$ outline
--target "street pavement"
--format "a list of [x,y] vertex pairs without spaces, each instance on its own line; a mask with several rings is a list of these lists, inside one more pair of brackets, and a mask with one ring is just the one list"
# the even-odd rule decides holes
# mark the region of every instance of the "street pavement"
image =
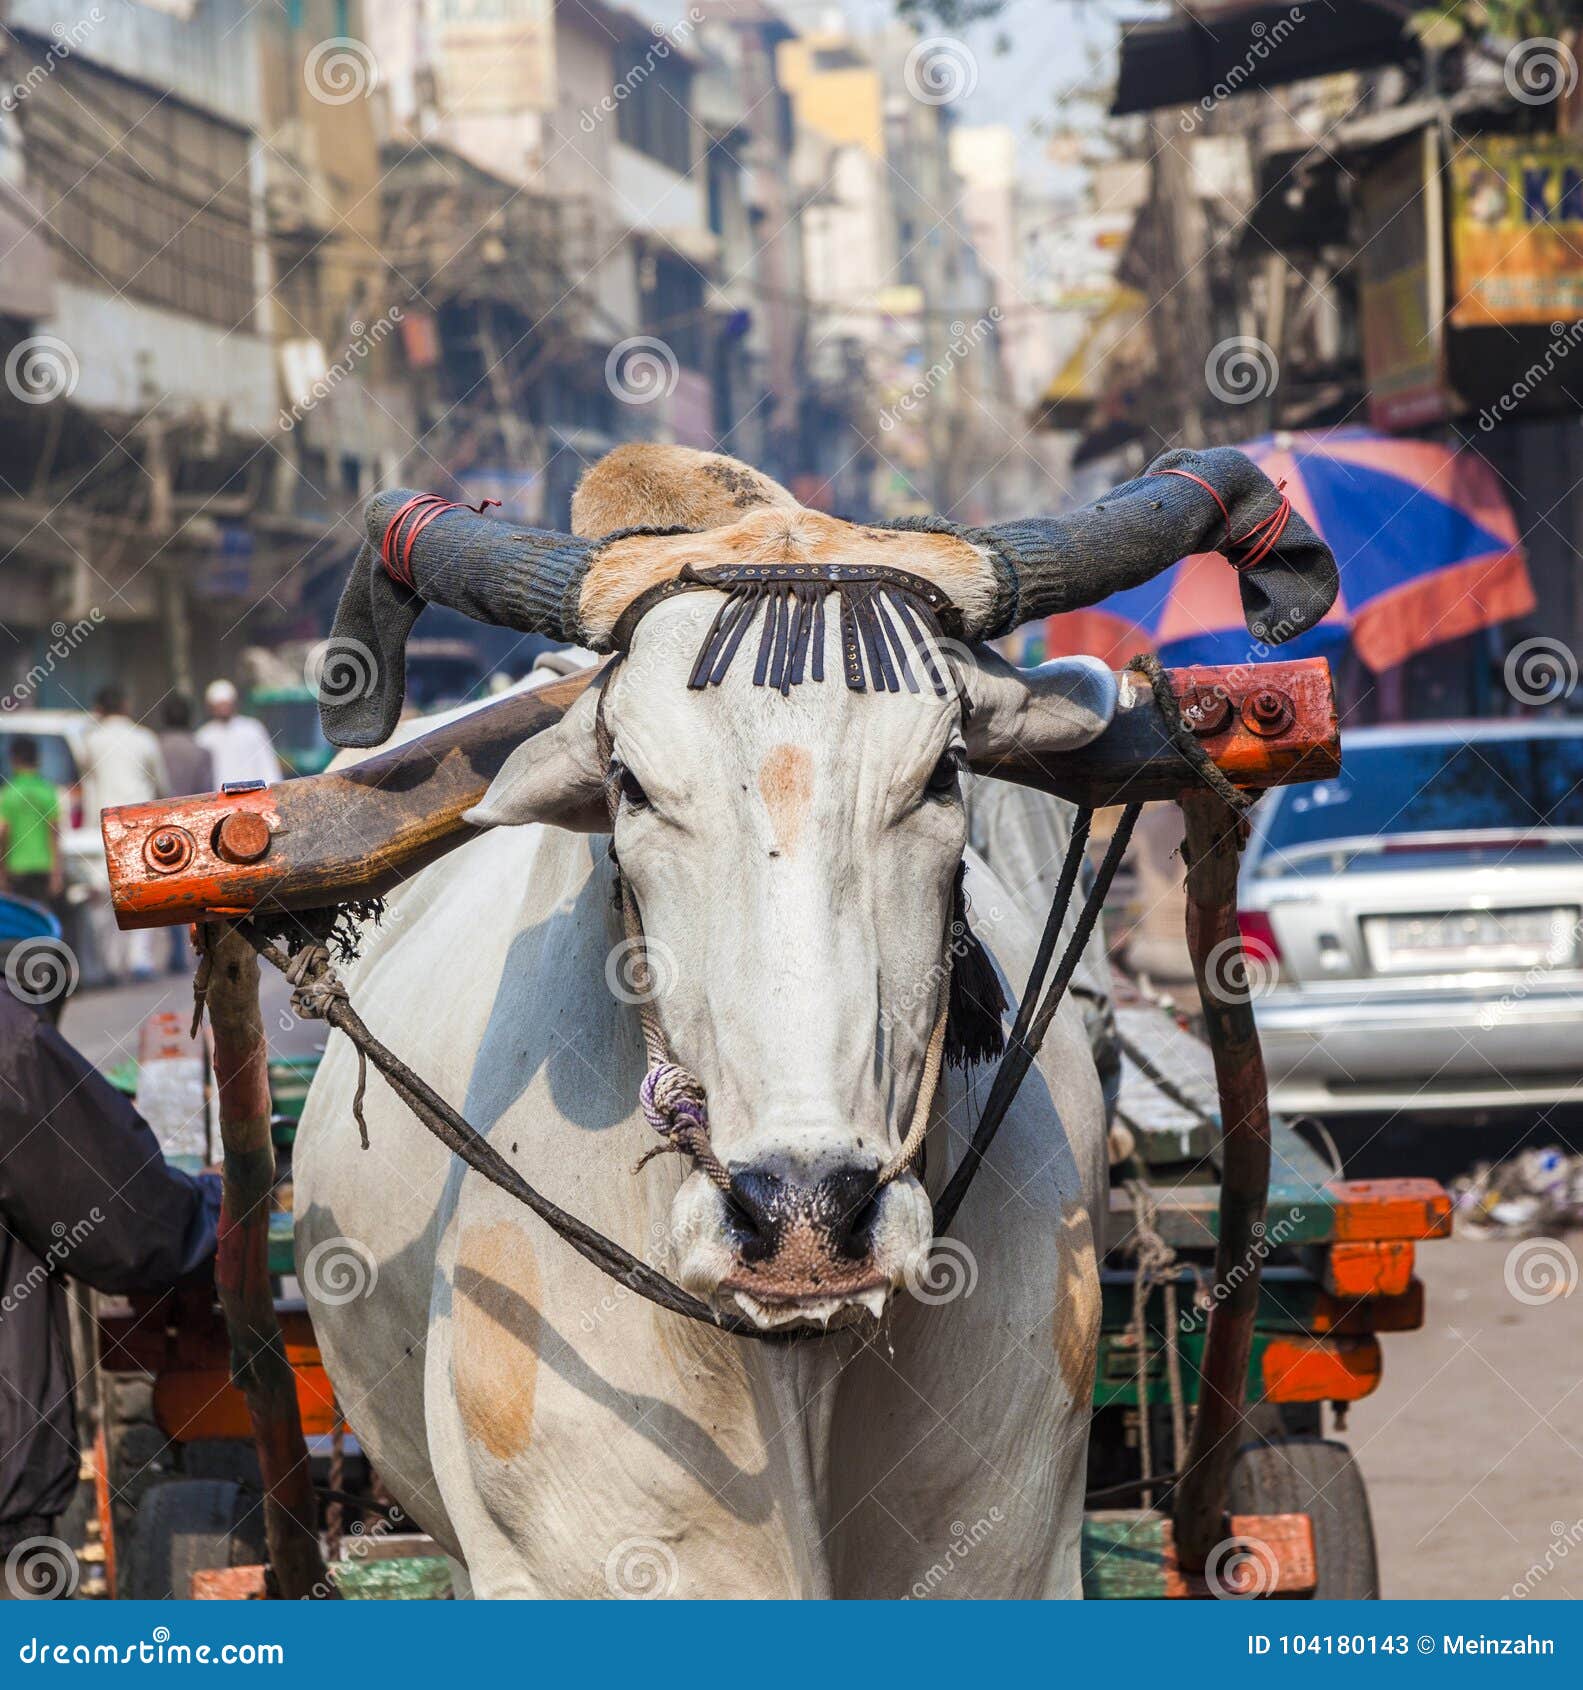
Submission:
[[1576,1275],[1583,1237],[1515,1241],[1461,1235],[1418,1248],[1418,1271],[1426,1289],[1426,1322],[1420,1332],[1383,1335],[1384,1377],[1377,1393],[1353,1407],[1347,1434],[1368,1484],[1381,1558],[1383,1594],[1388,1597],[1583,1598],[1583,1294]]
[[[1551,1598],[1583,1597],[1583,1327],[1583,1290],[1575,1289],[1583,1239],[1529,1243],[1527,1257],[1514,1257],[1512,1242],[1459,1237],[1419,1247],[1417,1268],[1426,1288],[1426,1326],[1419,1332],[1383,1336],[1384,1378],[1378,1393],[1353,1407],[1347,1433],[1370,1488],[1386,1596],[1498,1597],[1516,1592]],[[190,977],[170,974],[154,982],[78,994],[66,1008],[63,1030],[95,1062],[105,1066],[136,1055],[139,1026],[155,1010],[191,1011]],[[263,1015],[274,1049],[301,1052],[322,1044],[325,1028],[290,1016],[283,980],[266,966],[263,981]],[[1522,1269],[1558,1262],[1560,1294],[1533,1299]]]

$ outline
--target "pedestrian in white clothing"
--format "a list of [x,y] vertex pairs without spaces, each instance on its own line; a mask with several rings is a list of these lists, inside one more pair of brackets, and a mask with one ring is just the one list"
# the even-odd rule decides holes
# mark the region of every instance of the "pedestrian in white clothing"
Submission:
[[216,786],[258,779],[272,785],[282,780],[282,770],[266,727],[258,720],[237,714],[238,692],[228,680],[216,680],[205,691],[205,705],[210,717],[194,736],[200,746],[210,754]]
[[[106,686],[96,696],[94,708],[95,723],[85,736],[82,775],[85,812],[96,819],[105,808],[147,802],[169,794],[169,779],[157,736],[128,717],[124,693],[116,686]],[[154,934],[148,929],[121,934],[115,927],[109,908],[107,877],[103,884],[103,902],[96,901],[92,919],[95,939],[106,967],[116,976],[151,980],[155,972]]]

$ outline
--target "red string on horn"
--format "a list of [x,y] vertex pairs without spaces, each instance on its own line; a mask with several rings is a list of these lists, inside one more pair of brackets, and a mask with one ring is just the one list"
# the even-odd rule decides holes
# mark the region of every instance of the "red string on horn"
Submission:
[[481,515],[489,508],[500,506],[501,500],[484,498],[476,506],[445,500],[434,494],[422,494],[410,499],[399,508],[387,524],[379,549],[382,563],[389,577],[416,592],[411,566],[413,546],[419,534],[435,519],[448,510],[468,510]]
[[[1196,483],[1213,497],[1226,523],[1226,541],[1221,551],[1233,568],[1240,573],[1263,561],[1277,546],[1289,521],[1292,509],[1290,498],[1285,493],[1285,479],[1278,485],[1279,503],[1275,509],[1241,536],[1233,536],[1227,506],[1216,488],[1204,478],[1184,469],[1168,468],[1149,472],[1153,475],[1176,475]],[[1251,544],[1251,549],[1241,557],[1236,555],[1238,549]]]

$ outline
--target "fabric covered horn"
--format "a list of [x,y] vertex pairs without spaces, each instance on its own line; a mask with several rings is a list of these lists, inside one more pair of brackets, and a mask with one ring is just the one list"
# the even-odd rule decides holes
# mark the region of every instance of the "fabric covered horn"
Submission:
[[1234,447],[1202,451],[1172,450],[1157,458],[1144,473],[1091,503],[1061,515],[1002,524],[963,535],[988,548],[1004,578],[990,635],[1000,635],[1025,622],[1095,604],[1115,592],[1144,583],[1183,557],[1202,552],[1221,552],[1238,572],[1243,612],[1252,635],[1279,644],[1319,622],[1335,601],[1340,582],[1333,553],[1256,464]]
[[383,742],[395,728],[405,693],[405,645],[425,602],[447,606],[485,623],[576,641],[578,596],[594,544],[570,535],[518,526],[486,517],[473,508],[403,489],[375,495],[365,506],[366,537],[338,605],[326,654],[326,673],[337,658],[343,673],[357,672],[367,680],[351,697],[321,685],[320,711],[325,737],[340,747],[369,747]]

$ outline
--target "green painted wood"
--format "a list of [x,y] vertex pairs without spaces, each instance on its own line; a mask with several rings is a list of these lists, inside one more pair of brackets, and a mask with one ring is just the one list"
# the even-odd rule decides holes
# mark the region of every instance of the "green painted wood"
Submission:
[[453,1596],[449,1563],[444,1557],[403,1557],[368,1561],[351,1560],[333,1564],[331,1575],[341,1598],[356,1600],[446,1600]]
[[[1324,1290],[1318,1280],[1301,1266],[1264,1267],[1255,1328],[1272,1333],[1302,1334],[1311,1332],[1316,1308]],[[1129,1268],[1102,1268],[1101,1273],[1102,1301],[1102,1329],[1109,1334],[1129,1331],[1132,1315],[1133,1276]],[[1197,1286],[1190,1270],[1184,1268],[1178,1276],[1178,1320],[1191,1313],[1195,1329],[1202,1331],[1207,1311],[1197,1310],[1192,1302]],[[1154,1334],[1163,1333],[1165,1318],[1163,1287],[1153,1290],[1146,1313]]]
[[[1095,1376],[1093,1401],[1096,1409],[1115,1406],[1137,1407],[1145,1391],[1150,1402],[1164,1405],[1170,1402],[1164,1349],[1157,1336],[1149,1349],[1147,1382],[1139,1378],[1139,1367],[1129,1333],[1102,1333]],[[1190,1405],[1197,1403],[1205,1338],[1202,1329],[1182,1334],[1179,1344],[1184,1402]],[[1255,1330],[1251,1349],[1246,1394],[1249,1403],[1264,1399],[1263,1364],[1267,1346],[1281,1334]]]
[[1164,1544],[1166,1521],[1161,1515],[1136,1511],[1101,1510],[1084,1515],[1080,1556],[1083,1591],[1087,1600],[1122,1599],[1163,1599],[1167,1595]]
[[275,1211],[270,1217],[268,1232],[268,1264],[270,1275],[278,1277],[295,1274],[294,1239],[294,1215],[289,1211]]

